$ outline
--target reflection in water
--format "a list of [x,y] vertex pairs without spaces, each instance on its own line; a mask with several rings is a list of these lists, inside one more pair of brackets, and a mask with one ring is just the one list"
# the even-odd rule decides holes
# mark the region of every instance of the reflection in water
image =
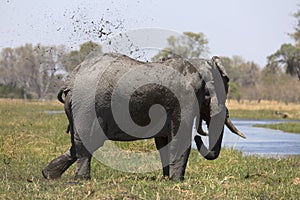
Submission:
[[[241,138],[231,133],[226,127],[223,142],[223,146],[233,148],[237,150],[242,151],[244,155],[255,155],[271,157],[281,157],[291,155],[300,155],[300,134],[287,133],[277,130],[267,129],[265,128],[251,127],[255,124],[267,124],[285,122],[289,121],[279,120],[232,120],[236,127],[246,135],[247,139]],[[208,144],[207,136],[204,140],[205,144]],[[192,145],[195,147],[195,144]]]

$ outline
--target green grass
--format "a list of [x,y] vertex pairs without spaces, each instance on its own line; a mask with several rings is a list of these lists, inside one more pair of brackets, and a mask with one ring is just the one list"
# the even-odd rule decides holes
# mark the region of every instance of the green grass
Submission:
[[[62,110],[62,105],[50,103],[36,103],[0,101],[0,199],[298,199],[300,195],[300,156],[282,159],[259,158],[254,156],[243,157],[241,153],[230,149],[223,149],[219,158],[213,162],[203,159],[194,149],[191,153],[187,168],[184,182],[175,182],[163,179],[161,171],[139,174],[122,172],[109,168],[94,158],[92,164],[92,179],[88,181],[73,181],[75,166],[70,167],[60,180],[46,180],[42,177],[41,170],[53,159],[67,150],[69,146],[69,135],[65,133],[67,122],[64,114],[49,115],[41,112],[45,110]],[[152,139],[143,142],[117,143],[121,148],[137,151],[149,150],[154,148]]]
[[254,126],[256,127],[260,127],[273,129],[277,130],[281,130],[286,132],[295,133],[299,133],[300,135],[300,122],[296,123],[297,122],[293,123],[286,123],[270,124],[259,124]]

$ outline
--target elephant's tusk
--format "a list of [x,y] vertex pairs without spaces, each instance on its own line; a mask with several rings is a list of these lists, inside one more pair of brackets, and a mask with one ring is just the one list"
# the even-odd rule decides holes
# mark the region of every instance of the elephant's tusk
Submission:
[[226,125],[230,130],[230,131],[243,138],[246,139],[246,136],[235,127],[229,118],[226,118],[225,125],[226,123]]

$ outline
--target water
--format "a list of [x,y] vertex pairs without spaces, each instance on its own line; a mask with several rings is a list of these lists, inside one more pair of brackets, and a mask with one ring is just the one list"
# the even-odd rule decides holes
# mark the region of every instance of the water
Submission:
[[237,150],[242,151],[244,155],[255,155],[267,157],[283,157],[291,155],[300,155],[300,134],[288,133],[282,131],[263,128],[253,127],[253,125],[258,124],[270,124],[274,123],[291,122],[286,120],[232,120],[236,127],[242,132],[246,135],[247,139],[241,138],[230,132],[226,126],[223,141],[223,146],[233,148]]

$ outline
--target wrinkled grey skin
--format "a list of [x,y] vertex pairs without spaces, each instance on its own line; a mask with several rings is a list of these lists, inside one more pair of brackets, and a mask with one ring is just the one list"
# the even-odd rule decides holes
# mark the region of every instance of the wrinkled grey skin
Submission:
[[[132,67],[138,65],[152,65],[149,63],[145,63],[134,60],[126,56],[117,54],[105,54],[93,60],[87,61],[76,67],[66,80],[64,85],[59,92],[58,98],[64,105],[65,111],[69,121],[68,131],[71,133],[71,148],[63,155],[51,161],[47,167],[43,170],[44,177],[51,179],[59,178],[65,170],[66,170],[77,160],[77,166],[75,174],[75,178],[82,179],[90,179],[90,165],[92,154],[97,149],[102,146],[105,140],[98,141],[90,145],[86,148],[82,140],[82,135],[78,133],[77,128],[81,125],[75,124],[76,115],[80,115],[80,112],[76,112],[77,108],[85,104],[81,102],[74,105],[73,98],[75,77],[77,76],[80,70],[88,65],[99,65],[107,59],[114,59],[113,64],[101,75],[99,83],[96,89],[95,100],[95,107],[97,118],[103,131],[107,139],[119,141],[130,141],[134,140],[145,139],[145,137],[135,137],[122,132],[114,120],[111,109],[111,94],[119,78]],[[167,115],[167,119],[163,129],[153,136],[156,146],[160,153],[163,169],[163,175],[169,177],[173,180],[183,180],[190,150],[190,145],[174,160],[170,159],[170,150],[164,148],[176,134],[179,126],[181,113],[179,103],[172,92],[161,86],[156,84],[151,84],[140,88],[131,96],[129,108],[133,121],[140,126],[144,126],[150,123],[149,116],[143,113],[148,113],[150,107],[155,104],[160,104],[166,109]],[[210,94],[208,88],[214,91],[214,86],[204,81],[201,71],[210,72],[206,67],[215,67],[219,70],[225,86],[226,94],[228,90],[228,83],[229,79],[225,71],[220,64],[216,57],[211,60],[204,60],[200,59],[194,60],[198,66],[203,66],[203,69],[195,69],[193,65],[186,60],[179,58],[174,58],[162,61],[163,65],[171,67],[186,77],[187,81],[183,84],[189,84],[193,87],[196,94],[200,110],[200,123],[203,119],[209,127],[211,117],[211,113],[215,110],[217,105],[213,102]],[[223,133],[223,129],[220,133],[209,133],[208,135],[215,134],[220,137],[214,146],[209,146],[208,149],[204,146],[200,137],[196,135],[195,139],[199,152],[207,159],[216,159],[220,153]],[[191,139],[188,132],[186,138],[182,138],[186,143],[190,143]],[[233,125],[229,129],[243,137]],[[201,124],[197,127],[200,134],[207,135],[201,130]],[[227,121],[229,120],[228,114],[225,123],[228,127]],[[190,122],[188,129],[193,127]],[[171,144],[171,149],[177,148]],[[88,136],[88,132],[83,137]],[[189,117],[193,119],[194,115]]]

